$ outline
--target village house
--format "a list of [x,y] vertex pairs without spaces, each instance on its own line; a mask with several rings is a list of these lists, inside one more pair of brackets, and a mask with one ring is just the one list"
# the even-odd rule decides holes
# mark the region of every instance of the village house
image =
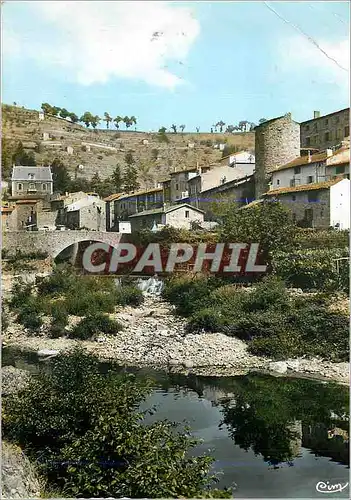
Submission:
[[247,204],[253,201],[255,196],[255,187],[254,174],[235,179],[222,183],[214,187],[202,191],[199,196],[195,198],[190,194],[189,198],[185,201],[205,212],[205,221],[213,221],[217,218],[214,212],[214,206],[223,203],[235,203],[239,206]]
[[163,207],[163,191],[162,187],[157,187],[152,189],[136,191],[128,194],[123,194],[113,201],[114,205],[114,226],[120,221],[127,221],[129,216],[145,210]]
[[350,130],[349,126],[350,120],[350,108],[345,108],[345,109],[322,116],[320,116],[320,111],[314,111],[314,118],[301,123],[300,126],[300,137],[301,147],[304,148],[311,146],[320,150],[322,150],[338,146],[342,141],[350,137]]
[[276,200],[289,207],[292,212],[293,219],[300,227],[323,228],[335,227],[339,229],[350,229],[350,180],[347,178],[338,177],[329,180],[316,183],[306,184],[302,184],[290,187],[280,187],[269,191],[263,195],[263,199]]
[[335,151],[328,149],[325,151],[311,155],[308,151],[306,155],[297,158],[277,168],[271,175],[271,189],[276,189],[286,187],[292,187],[307,184],[317,183],[327,181],[336,176],[342,176],[349,177],[350,151],[349,146],[345,142],[343,147]]
[[[181,201],[189,196],[188,189],[188,181],[194,177],[199,174],[199,167],[197,166],[186,169],[172,172],[168,175],[170,176],[169,180],[163,182],[163,197],[164,203],[172,205],[177,202],[181,202]],[[210,170],[211,166],[207,165],[201,167],[201,171],[204,172]]]
[[118,231],[119,228],[118,225],[117,213],[115,211],[115,201],[119,199],[123,194],[124,193],[117,193],[107,196],[109,197],[104,198],[106,213],[106,231]]
[[106,221],[105,202],[101,199],[95,196],[88,195],[86,198],[83,198],[68,205],[64,208],[65,218],[65,225],[70,229],[83,229],[101,231],[106,231]]
[[13,168],[11,180],[11,195],[10,199],[14,200],[17,199],[24,199],[33,198],[38,199],[46,197],[53,193],[53,182],[51,168],[49,167],[27,166],[14,166]]
[[130,216],[129,219],[131,223],[131,228],[132,232],[138,231],[142,229],[158,230],[166,225],[181,229],[182,228],[190,230],[192,227],[192,223],[196,223],[201,224],[204,220],[204,213],[203,211],[188,204],[178,204],[180,205],[166,206],[152,210],[144,211]]

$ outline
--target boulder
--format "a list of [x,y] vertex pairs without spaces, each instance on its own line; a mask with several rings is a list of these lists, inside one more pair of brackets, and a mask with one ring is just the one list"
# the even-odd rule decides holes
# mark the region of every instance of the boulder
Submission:
[[277,372],[282,374],[287,372],[287,363],[283,361],[278,361],[280,362],[273,362],[269,363],[269,370]]
[[42,350],[38,350],[37,353],[38,357],[43,358],[50,356],[51,357],[57,356],[59,353],[59,351],[58,350],[46,349],[40,349]]

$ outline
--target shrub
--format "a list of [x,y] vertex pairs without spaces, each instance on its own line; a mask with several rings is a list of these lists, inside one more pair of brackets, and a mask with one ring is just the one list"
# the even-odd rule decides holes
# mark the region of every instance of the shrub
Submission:
[[218,332],[222,329],[224,321],[225,321],[221,313],[218,309],[214,308],[206,308],[199,311],[192,315],[187,325],[187,331],[199,333],[203,330],[211,332]]
[[124,306],[129,305],[135,307],[139,306],[144,302],[144,297],[141,290],[135,286],[129,285],[130,286],[123,285],[117,290],[116,295],[116,301],[118,305]]
[[17,309],[23,305],[28,299],[31,295],[33,290],[33,285],[24,281],[20,277],[14,284],[12,288],[12,296],[10,300],[10,305],[11,309]]
[[103,333],[106,334],[114,334],[122,329],[122,325],[116,321],[103,314],[95,313],[85,317],[80,322],[69,334],[70,338],[85,340],[91,339],[94,335]]
[[[50,487],[57,491],[61,490],[68,497],[81,497],[176,498],[210,498],[214,477],[209,474],[213,459],[203,456],[193,457],[190,453],[198,441],[192,438],[187,430],[183,432],[175,429],[175,425],[163,420],[146,426],[143,420],[145,413],[137,409],[150,393],[152,386],[149,380],[137,381],[133,375],[118,374],[116,370],[111,370],[104,374],[100,372],[98,359],[80,349],[75,349],[68,355],[60,355],[53,359],[50,371],[41,370],[38,375],[30,380],[27,387],[15,395],[9,395],[3,403],[4,417],[2,424],[5,437],[19,444],[30,457],[41,464],[41,471],[46,475]],[[214,497],[230,498],[230,492],[214,490]]]
[[65,266],[57,266],[51,275],[40,280],[37,285],[37,288],[39,295],[59,295],[67,291],[71,287],[75,280],[74,275],[72,271],[69,267]]
[[43,322],[41,318],[38,313],[29,308],[24,307],[19,313],[17,317],[18,322],[20,322],[23,326],[31,331],[35,332],[36,331],[42,326]]
[[51,315],[52,315],[50,328],[49,333],[50,338],[58,338],[66,334],[65,328],[68,324],[68,314],[67,310],[63,306],[63,304],[53,304],[51,311]]
[[279,309],[287,309],[289,305],[289,295],[284,283],[282,280],[274,276],[267,276],[269,277],[264,277],[262,281],[256,285],[252,292],[246,294],[243,303],[243,309],[246,311],[262,311],[272,307],[276,310]]
[[252,340],[249,344],[248,350],[251,353],[258,356],[265,356],[278,361],[296,357],[303,355],[304,351],[304,347],[300,337],[296,332],[286,332],[267,337],[259,337]]
[[87,292],[87,291],[83,294],[78,291],[68,293],[66,297],[65,303],[67,308],[68,313],[73,315],[80,316],[85,316],[89,311],[113,313],[114,312],[116,301],[115,297],[111,294],[107,294],[102,291],[100,292]]
[[246,313],[241,312],[240,316],[233,317],[232,315],[231,322],[222,330],[228,335],[235,336],[244,340],[251,340],[257,337],[270,337],[282,332],[286,327],[285,318],[283,314],[273,310],[266,311],[258,311],[250,313],[246,312]]

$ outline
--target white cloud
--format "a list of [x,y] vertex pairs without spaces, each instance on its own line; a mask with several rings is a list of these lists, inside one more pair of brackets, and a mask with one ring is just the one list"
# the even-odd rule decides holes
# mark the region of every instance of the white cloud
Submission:
[[[115,77],[139,80],[155,85],[172,89],[185,81],[165,66],[169,61],[184,61],[200,31],[200,25],[188,8],[164,2],[137,1],[121,2],[88,1],[78,2],[55,1],[51,2],[31,2],[30,7],[38,17],[39,23],[45,22],[45,32],[39,33],[33,28],[24,34],[20,32],[16,33],[17,40],[21,45],[21,56],[32,58],[45,67],[58,67],[66,73],[67,79],[85,85],[107,82]],[[6,49],[6,29],[4,35]],[[43,45],[43,34],[46,40]]]
[[[336,41],[318,41],[318,44],[329,57],[329,58],[311,42],[302,36],[294,36],[280,42],[279,51],[280,55],[279,60],[279,67],[284,73],[288,73],[295,76],[297,82],[301,80],[334,85],[336,90],[341,93],[337,97],[348,98],[349,93],[350,63],[350,47],[348,39]],[[337,61],[338,65],[331,58]],[[339,67],[344,67],[347,71]]]

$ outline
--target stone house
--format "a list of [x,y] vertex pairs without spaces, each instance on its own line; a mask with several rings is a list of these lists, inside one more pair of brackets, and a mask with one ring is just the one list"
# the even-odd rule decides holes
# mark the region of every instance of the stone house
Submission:
[[37,198],[37,199],[45,197],[53,193],[53,182],[51,168],[49,167],[27,166],[14,166],[12,171],[11,184],[12,190],[11,199],[27,199],[31,196]]
[[[173,172],[169,174],[170,178],[169,180],[163,182],[163,196],[164,202],[171,205],[184,199],[189,196],[188,189],[188,181],[194,177],[199,174],[200,169],[199,166]],[[210,170],[211,166],[207,165],[201,167],[201,171],[204,172]]]
[[254,163],[243,165],[232,163],[231,166],[217,166],[203,173],[202,172],[188,180],[188,200],[195,206],[199,207],[198,202],[202,198],[203,192],[207,192],[207,191],[227,183],[236,179],[244,178],[246,176],[251,176],[254,172]]
[[114,205],[114,217],[115,224],[119,221],[127,221],[129,216],[145,210],[163,207],[163,191],[162,187],[157,187],[152,189],[136,191],[128,194],[123,194],[113,201]]
[[204,212],[201,210],[185,203],[186,204],[181,204],[144,211],[130,216],[129,219],[131,223],[131,228],[132,232],[138,231],[142,229],[157,229],[160,227],[167,225],[177,228],[191,229],[192,222],[196,222],[200,224],[204,221]]
[[291,187],[282,187],[275,189],[269,191],[263,195],[264,199],[279,201],[289,207],[297,224],[302,227],[322,228],[337,227],[340,229],[350,229],[350,180],[346,178],[338,177],[337,178],[322,182],[298,185]]
[[65,214],[65,225],[71,229],[83,229],[101,231],[106,231],[106,221],[105,202],[102,200],[94,196],[88,196],[87,198],[83,198],[73,203],[66,206],[64,210]]
[[320,116],[320,111],[314,111],[314,115],[313,119],[308,120],[300,124],[300,129],[301,147],[313,147],[321,150],[334,147],[340,144],[345,139],[350,137],[350,130],[349,126],[350,120],[350,108],[345,108],[345,109],[322,116]]
[[118,221],[117,214],[115,211],[116,204],[114,203],[124,194],[122,193],[117,193],[107,196],[109,197],[104,198],[106,213],[106,230],[109,231],[118,231]]
[[255,187],[254,174],[240,178],[236,178],[230,181],[218,185],[209,189],[203,190],[197,198],[190,195],[186,202],[204,211],[206,221],[212,221],[216,220],[216,216],[214,212],[214,207],[221,203],[237,203],[239,206],[247,204],[254,200],[255,192]]

